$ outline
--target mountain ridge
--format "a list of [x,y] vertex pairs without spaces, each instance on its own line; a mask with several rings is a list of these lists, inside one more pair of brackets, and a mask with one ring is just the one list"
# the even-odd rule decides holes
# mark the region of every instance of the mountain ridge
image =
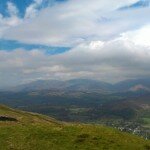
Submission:
[[83,91],[90,91],[111,92],[116,92],[133,91],[132,89],[137,86],[141,84],[141,88],[138,89],[141,90],[150,91],[150,79],[148,78],[144,78],[142,79],[133,79],[121,81],[117,83],[113,84],[97,80],[87,79],[75,79],[63,81],[59,80],[38,80],[27,84],[23,84],[18,86],[5,89],[5,91],[12,91],[16,92],[25,91],[31,91],[50,90],[58,90]]

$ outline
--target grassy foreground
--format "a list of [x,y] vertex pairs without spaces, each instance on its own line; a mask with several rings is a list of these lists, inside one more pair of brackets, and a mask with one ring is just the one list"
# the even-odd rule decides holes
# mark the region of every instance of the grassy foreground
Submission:
[[150,150],[150,141],[145,141],[144,139],[125,133],[120,132],[114,129],[109,128],[101,126],[91,125],[64,123],[55,120],[55,119],[45,116],[37,114],[29,113],[11,109],[4,106],[0,106],[0,116],[7,116],[18,119],[15,121],[0,121],[0,150],[106,150],[104,149],[111,150]]

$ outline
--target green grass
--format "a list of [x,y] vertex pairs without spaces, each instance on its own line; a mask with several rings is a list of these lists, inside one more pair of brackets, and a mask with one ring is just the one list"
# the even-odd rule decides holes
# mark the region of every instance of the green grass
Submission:
[[144,139],[125,133],[120,132],[111,128],[108,128],[103,126],[91,125],[64,123],[55,120],[55,119],[47,117],[42,115],[24,112],[11,109],[4,106],[0,106],[0,115],[5,115],[16,118],[19,121],[15,122],[4,122],[0,121],[0,150],[106,150],[104,149],[111,150],[150,150],[150,141],[145,141]]
[[144,127],[150,128],[150,118],[142,118],[142,122]]

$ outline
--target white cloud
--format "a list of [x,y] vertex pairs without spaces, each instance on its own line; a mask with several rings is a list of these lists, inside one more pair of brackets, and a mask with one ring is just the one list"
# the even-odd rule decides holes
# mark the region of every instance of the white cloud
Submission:
[[39,6],[43,3],[43,0],[34,0],[34,1],[31,5],[26,8],[25,18],[28,19],[36,17],[37,13],[38,15],[39,9],[38,11]]
[[25,19],[19,19],[16,11],[10,8],[12,16],[5,18],[0,14],[0,37],[19,41],[27,43],[62,46],[63,45],[68,46],[72,46],[71,50],[62,54],[50,56],[46,54],[41,50],[36,50],[28,51],[21,49],[9,52],[5,51],[0,51],[0,82],[2,86],[12,85],[37,79],[65,79],[85,77],[86,78],[93,78],[108,81],[116,81],[124,79],[150,76],[150,41],[149,43],[150,35],[150,24],[149,19],[146,15],[150,13],[150,8],[144,8],[122,11],[117,11],[116,9],[134,2],[130,0],[126,1],[118,0],[103,0],[99,1],[95,0],[86,0],[78,1],[70,0],[64,3],[58,4],[44,9],[39,12],[37,9],[42,2],[42,0],[37,0],[27,8]]
[[9,2],[7,4],[7,11],[9,15],[10,16],[4,17],[1,13],[0,16],[0,38],[3,34],[3,33],[9,29],[18,25],[22,22],[22,19],[19,18],[18,15],[19,12],[17,8],[13,3]]
[[[41,3],[43,1],[38,1],[30,5],[27,9],[25,18],[31,18],[28,20],[24,19],[24,23],[16,27],[10,29],[4,33],[3,38],[16,40],[27,43],[43,44],[47,45],[60,46],[69,46],[75,45],[87,40],[102,40],[110,38],[117,36],[121,33],[131,28],[137,24],[140,25],[144,23],[149,19],[146,18],[141,22],[135,12],[133,11],[130,12],[132,17],[128,17],[129,12],[122,13],[115,10],[122,6],[130,4],[138,0],[129,0],[125,1],[119,0],[112,1],[104,0],[99,1],[95,0],[93,1],[89,0],[85,0],[79,1],[70,0],[63,3],[57,4],[47,8],[41,10],[36,17],[32,18],[33,15],[34,17],[37,13],[37,8]],[[141,10],[138,14],[142,13],[144,15],[149,13]],[[130,18],[129,20],[126,18]]]
[[7,9],[10,16],[14,16],[18,15],[18,10],[16,6],[11,2],[7,2]]
[[[132,78],[139,78],[146,77],[150,76],[150,68],[149,70],[150,62],[150,45],[149,47],[142,45],[136,45],[132,39],[128,39],[123,36],[121,38],[117,38],[106,42],[98,41],[85,42],[75,47],[69,51],[63,54],[55,55],[50,56],[45,54],[42,50],[34,50],[30,51],[22,50],[21,49],[9,52],[4,51],[0,51],[0,74],[1,76],[0,81],[1,85],[5,85],[10,84],[12,85],[24,82],[27,82],[38,79],[62,79],[79,78],[83,77],[86,78],[99,79],[104,81],[108,81],[112,82],[125,79]],[[128,35],[128,33],[124,33],[124,35]]]
[[137,45],[142,46],[142,45],[150,47],[150,39],[149,41],[150,37],[150,25],[146,25],[148,26],[145,26],[138,30],[130,31],[124,34],[122,34],[122,37],[125,39],[129,39]]

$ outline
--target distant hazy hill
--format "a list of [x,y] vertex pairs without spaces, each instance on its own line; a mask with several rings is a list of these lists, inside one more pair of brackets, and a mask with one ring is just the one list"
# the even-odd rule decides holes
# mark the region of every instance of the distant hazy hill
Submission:
[[113,87],[112,86],[111,84],[95,80],[83,79],[76,79],[72,80],[65,81],[51,80],[40,80],[26,84],[15,87],[8,89],[6,90],[17,91],[28,91],[51,90],[60,90],[77,91],[90,91],[99,90],[101,91],[108,90]]
[[[17,150],[71,150],[69,149],[76,150],[102,150],[106,149],[117,150],[150,150],[150,141],[146,141],[138,137],[125,133],[117,131],[117,130],[101,126],[91,125],[75,124],[67,123],[63,123],[51,118],[37,114],[19,111],[2,106],[0,106],[0,150],[8,150],[12,149]],[[5,117],[6,119],[5,122],[1,117]],[[8,119],[7,118],[11,118],[15,120],[13,121]]]
[[150,92],[150,79],[148,78],[144,79],[140,79],[130,80],[126,80],[115,84],[105,83],[107,82],[102,82],[98,80],[82,79],[77,79],[65,81],[53,80],[40,80],[32,82],[28,84],[20,85],[21,86],[13,87],[6,90],[10,91],[31,91],[50,90],[56,90],[75,91],[88,91],[93,92],[91,91],[108,92],[121,92],[132,91],[130,92],[145,91]]
[[150,79],[148,78],[144,79],[127,80],[123,81],[118,83],[114,85],[114,88],[119,91],[136,91],[141,90],[150,91]]

